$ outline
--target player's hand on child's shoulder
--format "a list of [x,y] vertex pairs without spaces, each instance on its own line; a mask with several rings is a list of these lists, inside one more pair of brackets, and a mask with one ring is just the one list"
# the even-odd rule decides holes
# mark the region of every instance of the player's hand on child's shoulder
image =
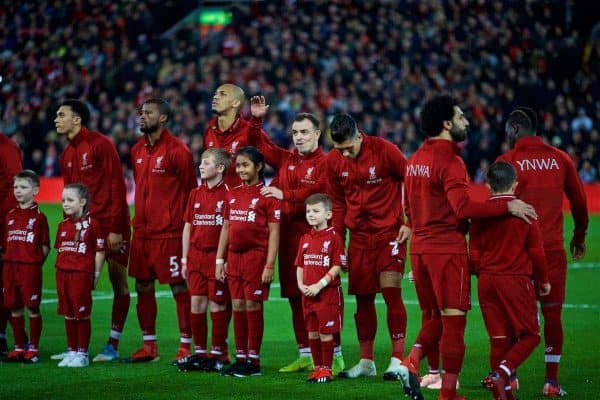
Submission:
[[507,203],[509,213],[524,220],[524,221],[531,224],[531,220],[537,220],[537,214],[533,206],[518,199],[514,199]]

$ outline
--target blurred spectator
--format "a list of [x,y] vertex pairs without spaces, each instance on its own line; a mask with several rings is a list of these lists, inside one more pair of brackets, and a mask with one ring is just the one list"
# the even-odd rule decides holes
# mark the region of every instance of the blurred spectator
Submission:
[[171,127],[192,149],[196,162],[201,151],[202,134],[211,116],[211,95],[221,82],[233,82],[245,89],[247,96],[261,93],[272,107],[265,126],[277,143],[287,148],[292,117],[300,111],[314,112],[324,124],[335,112],[350,112],[368,134],[387,137],[409,157],[421,143],[417,108],[435,92],[446,91],[458,97],[471,123],[469,143],[463,148],[466,164],[472,177],[481,173],[482,159],[489,163],[508,147],[504,137],[503,121],[516,105],[526,105],[539,111],[539,133],[549,142],[568,152],[582,170],[585,161],[598,165],[598,134],[596,129],[600,114],[600,25],[593,29],[579,15],[590,11],[578,2],[538,1],[445,1],[429,0],[416,2],[324,0],[308,2],[229,2],[234,22],[222,32],[213,30],[203,35],[193,22],[181,24],[168,38],[163,33],[193,9],[197,2],[123,1],[42,0],[5,3],[0,13],[0,129],[16,139],[25,152],[24,161],[40,169],[40,150],[43,156],[43,174],[58,174],[52,162],[62,145],[56,140],[52,122],[57,105],[64,97],[77,97],[87,101],[93,111],[90,127],[102,131],[116,143],[126,174],[129,170],[129,147],[137,140],[137,108],[145,98],[158,95],[168,100],[176,112]]
[[579,175],[583,182],[584,183],[591,183],[597,180],[598,179],[597,172],[596,168],[592,166],[591,162],[588,160],[584,160],[583,163],[582,167],[579,171]]

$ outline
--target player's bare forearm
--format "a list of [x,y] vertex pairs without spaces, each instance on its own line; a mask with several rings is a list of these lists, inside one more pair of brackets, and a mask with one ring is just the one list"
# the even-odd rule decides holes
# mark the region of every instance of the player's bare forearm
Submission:
[[103,266],[105,259],[105,252],[103,251],[97,251],[95,255],[95,267],[93,285],[93,289],[96,289],[98,281],[102,271]]
[[222,227],[220,232],[216,258],[219,259],[225,259],[228,243],[228,228],[229,224],[228,220],[225,220]]
[[266,262],[267,265],[273,265],[276,257],[280,239],[280,223],[275,223],[269,222],[268,225],[269,232],[268,241],[267,255]]
[[302,292],[303,290],[304,285],[303,282],[303,270],[301,267],[297,267],[296,270],[297,283],[298,287]]
[[186,259],[189,251],[190,237],[190,233],[191,227],[190,223],[186,222],[184,225],[182,236],[182,259]]

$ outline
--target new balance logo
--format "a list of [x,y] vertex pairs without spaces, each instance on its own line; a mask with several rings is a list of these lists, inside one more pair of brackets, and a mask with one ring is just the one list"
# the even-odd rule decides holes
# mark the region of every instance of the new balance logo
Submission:
[[291,171],[295,169],[295,165],[290,165],[287,167],[289,168],[287,169]]
[[31,296],[30,300],[33,301],[37,300],[39,297],[39,295],[37,294],[35,294]]
[[136,158],[136,164],[141,164],[143,162],[142,158],[138,158],[137,160]]
[[262,295],[263,291],[260,289],[256,290],[255,290],[253,294],[256,295]]
[[85,312],[86,308],[85,306],[82,306],[79,308],[79,312]]
[[221,290],[217,290],[219,291],[216,291],[215,295],[217,296],[221,296],[225,293]]
[[327,327],[331,327],[335,326],[335,321],[326,321],[328,322],[324,325]]
[[8,221],[8,225],[13,225],[14,224],[14,220],[12,219]]
[[194,203],[194,206],[193,206],[195,209],[200,208],[200,203]]

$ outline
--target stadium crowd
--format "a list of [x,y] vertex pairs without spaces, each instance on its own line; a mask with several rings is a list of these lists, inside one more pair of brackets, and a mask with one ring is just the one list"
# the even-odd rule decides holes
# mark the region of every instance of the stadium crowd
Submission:
[[176,112],[172,127],[193,150],[195,161],[199,161],[203,133],[211,116],[210,103],[217,83],[231,81],[246,89],[248,95],[263,94],[276,112],[271,112],[264,129],[281,145],[290,146],[289,129],[294,114],[303,111],[314,112],[324,121],[336,112],[350,112],[368,134],[385,137],[399,145],[406,156],[410,156],[421,143],[417,119],[419,102],[438,90],[447,90],[461,99],[472,122],[468,143],[463,150],[469,172],[477,182],[483,180],[488,163],[508,148],[504,136],[503,121],[516,104],[525,104],[539,111],[541,134],[551,143],[567,151],[574,160],[584,182],[598,181],[600,165],[600,101],[600,43],[586,34],[563,2],[486,2],[448,1],[409,2],[400,7],[391,2],[253,2],[232,5],[233,23],[222,30],[203,35],[194,23],[184,24],[170,36],[160,35],[190,10],[188,2],[172,2],[165,6],[154,0],[135,2],[112,2],[60,0],[6,4],[0,11],[0,86],[0,130],[12,137],[24,151],[24,166],[46,176],[59,175],[58,157],[64,144],[59,141],[52,122],[58,101],[66,97],[81,97],[94,109],[90,127],[109,135],[116,144],[125,170],[129,171],[130,148],[137,138],[136,117],[141,100],[159,94],[170,101]]

